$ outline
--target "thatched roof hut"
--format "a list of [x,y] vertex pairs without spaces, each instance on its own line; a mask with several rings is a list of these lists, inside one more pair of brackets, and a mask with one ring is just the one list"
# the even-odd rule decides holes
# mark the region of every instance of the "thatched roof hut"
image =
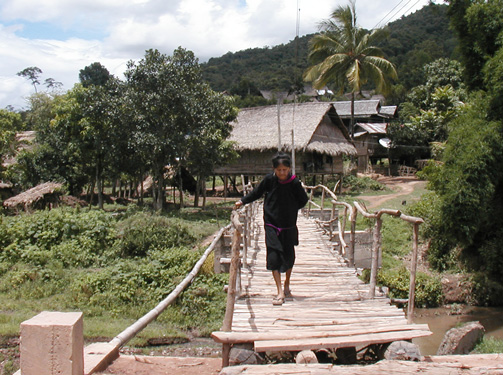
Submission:
[[61,183],[50,182],[46,182],[8,199],[3,202],[3,206],[8,209],[19,211],[23,210],[26,211],[30,211],[37,208],[41,208],[57,206],[59,203],[59,198],[63,192]]
[[[280,106],[268,106],[242,109],[233,125],[233,130],[229,140],[235,142],[235,149],[240,153],[240,158],[236,163],[217,169],[216,173],[223,174],[262,174],[271,171],[270,157],[278,150],[278,143],[284,151],[291,152],[293,143],[296,155],[296,174],[329,174],[342,172],[342,155],[356,155],[356,150],[349,138],[349,134],[339,118],[332,104],[327,102],[316,103],[288,104]],[[279,143],[279,132],[282,136]]]

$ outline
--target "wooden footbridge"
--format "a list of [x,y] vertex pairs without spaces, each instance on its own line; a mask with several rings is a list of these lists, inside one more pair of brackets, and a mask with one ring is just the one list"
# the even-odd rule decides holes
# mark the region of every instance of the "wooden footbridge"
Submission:
[[[229,352],[233,344],[252,343],[255,352],[276,352],[324,349],[354,348],[359,349],[374,345],[383,344],[430,335],[431,331],[426,324],[414,324],[406,318],[404,311],[391,304],[388,297],[375,291],[375,282],[369,286],[358,278],[355,268],[347,265],[352,263],[335,250],[334,243],[328,240],[334,234],[330,228],[337,226],[344,233],[343,227],[332,211],[331,219],[324,222],[312,218],[307,215],[299,215],[298,223],[300,243],[296,248],[296,260],[291,279],[291,295],[281,306],[271,304],[276,291],[271,272],[265,268],[265,248],[261,208],[252,208],[253,224],[245,222],[244,229],[234,220],[238,229],[234,232],[233,255],[231,266],[226,317],[221,331],[213,332],[212,336],[215,341],[223,344],[223,366],[229,366]],[[240,231],[245,234],[244,247],[238,243]],[[389,210],[385,213],[401,216],[398,211]],[[342,235],[341,240],[345,248],[349,248]],[[376,215],[376,229],[381,215]],[[374,234],[374,240],[380,241],[380,237]],[[372,246],[375,253],[380,250]]]

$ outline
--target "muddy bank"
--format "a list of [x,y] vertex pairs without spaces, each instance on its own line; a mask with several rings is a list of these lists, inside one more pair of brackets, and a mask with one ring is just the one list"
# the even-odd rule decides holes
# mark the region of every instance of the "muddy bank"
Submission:
[[503,340],[503,308],[480,307],[456,305],[447,306],[447,307],[424,309],[415,309],[414,323],[424,323],[428,324],[430,329],[434,334],[430,336],[414,339],[413,342],[419,345],[422,355],[435,355],[440,344],[446,332],[450,329],[464,323],[474,321],[479,321],[484,327],[486,332],[485,335]]

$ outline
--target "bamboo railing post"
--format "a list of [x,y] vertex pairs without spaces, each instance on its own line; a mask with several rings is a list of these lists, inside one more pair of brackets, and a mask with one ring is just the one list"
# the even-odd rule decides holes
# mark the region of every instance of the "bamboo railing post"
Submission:
[[310,215],[312,201],[313,199],[313,193],[314,189],[311,189],[310,192],[310,194],[308,206],[308,215]]
[[333,236],[333,223],[335,216],[335,212],[336,206],[334,200],[332,203],[332,208],[330,217],[329,232],[330,234],[329,239],[332,240]]
[[371,270],[370,281],[369,296],[371,299],[375,298],[375,289],[377,281],[378,261],[378,257],[380,249],[381,243],[381,236],[382,220],[380,217],[376,217],[374,227],[372,248],[371,252],[372,256]]
[[413,223],[413,251],[411,263],[410,277],[409,296],[408,304],[407,309],[407,319],[408,323],[412,323],[413,316],[414,312],[415,298],[415,291],[416,273],[417,267],[418,245],[418,239],[419,223]]
[[323,217],[324,206],[325,196],[325,191],[322,187],[321,207],[320,208],[320,220],[324,220]]
[[358,202],[354,202],[355,207],[361,212],[364,217],[370,218],[376,220],[374,226],[372,250],[371,248],[372,255],[369,296],[371,298],[375,298],[375,288],[377,283],[378,263],[379,255],[381,251],[381,235],[382,221],[381,216],[384,214],[388,214],[394,216],[400,216],[401,212],[397,210],[387,209],[382,209],[376,213],[371,214],[362,208]]
[[[225,315],[222,328],[223,331],[231,331],[233,318],[235,299],[236,301],[236,284],[239,268],[241,235],[242,227],[239,218],[238,212],[233,210],[231,219],[234,229],[232,241],[232,251],[229,275],[229,281]],[[227,367],[229,363],[230,344],[223,344],[222,363],[222,367]]]
[[355,241],[356,223],[358,210],[352,208],[350,216],[351,225],[350,240],[350,244],[347,257],[349,262],[349,267],[354,267],[355,245]]

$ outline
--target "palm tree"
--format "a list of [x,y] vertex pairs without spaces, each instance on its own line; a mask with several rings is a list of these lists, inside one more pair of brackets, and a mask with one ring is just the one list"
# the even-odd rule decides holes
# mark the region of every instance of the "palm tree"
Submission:
[[351,93],[351,117],[350,132],[352,139],[354,135],[354,106],[355,94],[360,93],[362,86],[370,80],[376,85],[376,91],[385,93],[389,83],[389,79],[397,79],[397,73],[392,63],[385,59],[381,50],[373,44],[387,36],[385,29],[375,29],[369,32],[357,26],[356,19],[355,0],[350,0],[350,4],[344,7],[339,5],[331,14],[331,18],[320,23],[320,33],[311,38],[309,45],[309,60],[312,65],[304,72],[304,80],[313,83],[314,88],[321,89],[330,83],[336,85],[342,94],[347,86]]

